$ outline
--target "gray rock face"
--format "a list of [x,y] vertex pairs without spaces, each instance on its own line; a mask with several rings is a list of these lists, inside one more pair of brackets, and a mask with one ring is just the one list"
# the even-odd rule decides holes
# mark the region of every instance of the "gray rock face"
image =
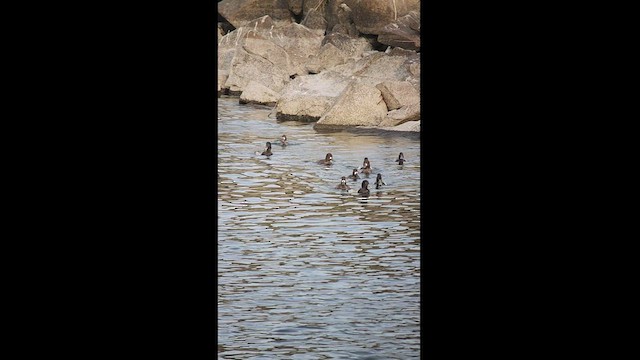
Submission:
[[381,91],[381,93],[389,110],[394,110],[406,105],[415,104],[420,101],[420,95],[411,83],[407,81],[400,82],[398,81],[385,81],[376,85],[376,88]]
[[420,9],[420,0],[368,0],[366,1],[360,1],[354,4],[352,17],[357,29],[362,33],[379,35],[384,33],[384,27],[389,24],[408,14],[411,10],[419,13]]
[[289,4],[287,0],[224,0],[218,3],[218,13],[233,25],[236,29],[246,25],[253,20],[268,14],[278,27],[279,26],[294,22],[289,9]]
[[254,81],[250,81],[245,88],[240,97],[239,102],[242,104],[254,103],[255,104],[261,104],[271,106],[275,106],[276,103],[280,95],[276,92],[258,82]]
[[330,129],[339,128],[347,126],[378,126],[387,114],[387,108],[385,103],[379,90],[373,86],[356,81],[352,81],[346,88],[336,102],[318,121],[314,126],[314,129]]
[[413,50],[420,50],[420,14],[416,11],[412,11],[406,15],[399,18],[395,21],[384,26],[381,33],[377,39],[380,43],[396,47]]
[[312,75],[300,76],[291,81],[283,90],[276,106],[276,115],[279,120],[316,121],[325,113],[329,110],[339,96],[348,85],[349,79],[332,72],[328,71],[317,75]]

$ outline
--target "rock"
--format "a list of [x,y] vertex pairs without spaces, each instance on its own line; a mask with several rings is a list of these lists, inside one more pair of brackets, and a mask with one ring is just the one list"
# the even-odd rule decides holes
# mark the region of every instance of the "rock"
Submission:
[[382,44],[413,50],[420,50],[420,16],[419,12],[412,11],[406,15],[399,18],[395,21],[383,27],[381,33],[376,40]]
[[352,17],[356,27],[361,33],[379,35],[384,33],[384,27],[412,11],[420,12],[420,0],[368,0],[356,2],[352,8]]
[[327,28],[327,23],[323,15],[318,10],[312,9],[303,19],[301,24],[312,30],[320,35],[324,35]]
[[394,131],[415,132],[420,132],[421,130],[421,121],[419,120],[417,121],[408,121],[397,126],[379,128],[383,130]]
[[275,65],[265,58],[249,53],[243,49],[237,49],[229,71],[229,76],[224,86],[229,89],[229,95],[239,95],[251,80],[258,82],[271,89],[277,92],[281,91],[285,85],[289,80],[289,76],[285,70]]
[[263,16],[247,24],[247,27],[241,27],[228,33],[222,37],[218,44],[218,69],[221,70],[229,71],[237,49],[242,48],[248,38],[254,38],[267,39],[270,35],[275,25],[269,16]]
[[387,112],[387,108],[385,103],[379,90],[373,86],[356,81],[352,81],[342,92],[336,102],[318,121],[314,126],[314,129],[332,129],[341,128],[347,126],[376,126],[383,121]]
[[371,44],[365,39],[358,37],[347,35],[340,33],[333,33],[328,35],[323,38],[322,45],[328,44],[332,44],[341,50],[345,52],[348,57],[355,59],[361,58],[364,52],[372,50]]
[[403,106],[418,103],[420,100],[420,94],[410,82],[406,81],[385,81],[376,85],[376,88],[381,91],[381,93],[387,105],[388,110],[393,110],[401,108]]
[[270,106],[275,106],[276,103],[280,95],[276,92],[258,82],[254,81],[250,81],[245,88],[240,97],[239,102],[242,104],[246,104],[250,103],[259,104]]
[[409,70],[408,58],[401,56],[392,56],[382,53],[378,53],[371,56],[369,61],[360,70],[356,71],[353,75],[360,77],[369,79],[376,84],[382,81],[377,80],[387,80],[404,81],[411,77]]
[[283,0],[223,0],[218,3],[218,13],[224,17],[227,21],[233,25],[236,29],[246,25],[255,19],[268,14],[276,26],[282,26],[294,22],[294,20],[289,10],[289,5],[287,1]]
[[293,75],[295,72],[290,71],[290,63],[289,56],[283,48],[275,44],[270,40],[262,38],[249,37],[246,38],[242,47],[244,50],[250,54],[258,56],[266,60],[285,71],[289,75]]
[[420,120],[420,102],[409,105],[406,105],[397,110],[393,110],[388,112],[385,118],[379,125],[381,127],[393,127],[404,123],[408,121],[413,121]]
[[327,30],[331,33],[341,33],[352,36],[358,36],[360,33],[353,22],[352,15],[353,8],[358,1],[356,0],[328,0],[324,13],[327,24]]
[[305,75],[307,74],[305,63],[312,57],[319,53],[324,35],[296,23],[294,23],[283,27],[274,29],[269,38],[275,44],[283,48],[289,56],[290,64],[290,74]]
[[289,10],[296,15],[301,15],[302,13],[303,4],[303,0],[287,0]]
[[226,71],[218,71],[217,77],[218,97],[219,97],[223,94],[229,93],[228,92],[228,88],[225,88],[224,85],[228,77],[228,72]]
[[307,75],[297,77],[288,84],[283,90],[276,106],[276,115],[277,119],[282,121],[286,120],[307,121],[317,121],[323,114],[327,112],[336,101],[337,98],[347,86],[350,80],[342,76],[331,71],[326,71],[316,75]]
[[343,51],[342,51],[332,44],[328,43],[323,46],[319,51],[318,55],[309,60],[306,64],[306,69],[309,73],[316,74],[326,69],[345,63],[347,60],[347,54]]

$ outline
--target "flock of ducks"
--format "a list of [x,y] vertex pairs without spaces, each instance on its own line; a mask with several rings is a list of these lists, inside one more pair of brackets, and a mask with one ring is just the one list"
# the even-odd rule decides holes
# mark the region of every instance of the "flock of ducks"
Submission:
[[[372,172],[371,164],[368,158],[365,156],[362,167],[358,168],[354,168],[352,172],[348,177],[354,181],[360,178],[359,174],[363,174],[368,177]],[[369,196],[370,193],[368,180],[362,180],[361,187],[358,191],[358,193],[364,196]],[[324,159],[317,161],[318,164],[327,166],[333,164],[333,156],[331,153],[327,153]],[[345,190],[349,190],[350,188],[347,184],[347,178],[346,176],[342,176],[340,184],[336,186],[336,189]],[[272,146],[271,142],[266,142],[266,148],[262,153],[256,152],[258,154],[268,156],[272,156]],[[382,174],[378,173],[376,179],[375,184],[377,189],[386,184],[382,179]],[[398,157],[395,161],[399,165],[403,165],[405,161],[404,155],[401,151]],[[287,139],[286,135],[282,135],[280,139],[280,145],[284,146],[288,145]]]

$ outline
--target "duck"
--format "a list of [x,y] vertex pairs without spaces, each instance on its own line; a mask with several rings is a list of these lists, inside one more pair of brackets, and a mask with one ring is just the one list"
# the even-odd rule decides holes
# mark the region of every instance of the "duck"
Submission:
[[368,186],[369,182],[366,180],[364,180],[361,185],[361,187],[358,191],[358,193],[364,196],[369,196],[370,192],[369,188],[368,190]]
[[288,145],[287,140],[287,138],[285,134],[283,134],[280,139],[280,145],[283,146],[284,146]]
[[365,157],[363,162],[363,166],[360,168],[368,168],[366,167],[370,168],[371,167],[370,162],[368,158],[369,157]]
[[327,165],[331,165],[333,160],[332,154],[331,153],[327,153],[325,157],[325,159],[321,160],[318,161],[319,164]]
[[342,175],[341,182],[337,187],[336,185],[336,189],[347,190],[351,189],[350,188],[346,183],[346,177]]
[[354,168],[352,173],[353,174],[348,177],[352,179],[354,180],[357,180],[359,177],[358,173],[358,169]]
[[382,175],[379,173],[377,176],[375,184],[376,184],[376,189],[379,189],[382,185],[386,185],[382,179]]
[[262,152],[261,155],[271,156],[272,155],[272,151],[271,150],[272,146],[271,142],[266,142],[266,147],[265,151]]
[[400,152],[397,160],[394,160],[400,164],[397,165],[403,165],[403,164],[406,160],[405,161],[404,154],[401,152]]
[[369,159],[366,157],[365,157],[363,162],[363,166],[361,167],[362,171],[361,172],[367,175],[369,175],[371,172],[371,165]]

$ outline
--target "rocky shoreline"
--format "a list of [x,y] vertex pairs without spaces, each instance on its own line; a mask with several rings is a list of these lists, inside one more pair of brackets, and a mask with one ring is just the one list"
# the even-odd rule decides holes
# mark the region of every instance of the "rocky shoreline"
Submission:
[[382,130],[420,132],[420,1],[376,0],[372,1],[326,0],[224,0],[218,2],[218,96],[224,95],[239,96],[239,103],[255,103],[275,107],[277,119],[315,122],[314,128],[321,130],[355,127],[378,128]]

